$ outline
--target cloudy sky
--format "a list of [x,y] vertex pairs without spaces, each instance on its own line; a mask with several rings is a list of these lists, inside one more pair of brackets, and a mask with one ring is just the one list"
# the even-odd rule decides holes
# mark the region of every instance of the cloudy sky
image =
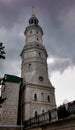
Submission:
[[19,76],[20,76],[21,61],[20,54],[20,53],[22,49],[25,44],[25,37],[23,32],[28,24],[28,20],[31,16],[32,12],[32,6],[34,3],[36,16],[39,20],[39,25],[43,28],[44,34],[43,39],[43,43],[47,50],[48,54],[48,62],[49,76],[52,83],[56,90],[56,99],[57,105],[60,105],[65,99],[65,102],[75,100],[75,92],[74,94],[75,88],[75,0],[0,0],[0,41],[4,43],[5,47],[6,55],[6,59],[4,60],[0,60],[0,76],[2,76],[6,73],[11,74],[15,74]]

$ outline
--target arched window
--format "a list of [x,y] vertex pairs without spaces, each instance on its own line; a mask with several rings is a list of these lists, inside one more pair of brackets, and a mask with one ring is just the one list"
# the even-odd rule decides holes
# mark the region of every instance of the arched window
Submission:
[[38,31],[35,32],[38,34]]
[[38,55],[39,53],[39,57],[41,57],[41,53],[39,51]]
[[37,117],[38,115],[37,111],[35,111],[35,115],[33,116]]
[[44,101],[43,91],[41,94],[41,101]]
[[42,114],[46,111],[42,110]]
[[37,38],[37,41],[39,41],[39,38]]
[[34,96],[34,100],[37,101],[37,94],[35,92]]
[[32,31],[29,32],[32,33]]
[[47,101],[50,102],[50,96],[48,94],[47,99]]
[[28,68],[30,69],[31,68],[31,64],[28,64]]
[[31,24],[33,24],[33,20],[31,20]]

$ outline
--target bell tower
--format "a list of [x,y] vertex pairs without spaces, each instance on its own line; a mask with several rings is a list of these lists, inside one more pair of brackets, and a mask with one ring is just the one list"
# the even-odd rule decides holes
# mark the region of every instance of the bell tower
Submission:
[[29,24],[26,28],[24,34],[26,38],[25,42],[26,42],[24,47],[21,53],[22,62],[21,69],[21,76],[23,79],[23,113],[23,121],[32,117],[37,116],[37,115],[47,111],[56,107],[55,96],[55,90],[50,81],[48,75],[47,59],[48,55],[46,50],[44,46],[43,47],[43,42],[42,38],[43,34],[43,31],[39,24],[39,20],[36,18],[34,10],[34,6],[32,9],[32,15],[30,19],[29,20]]

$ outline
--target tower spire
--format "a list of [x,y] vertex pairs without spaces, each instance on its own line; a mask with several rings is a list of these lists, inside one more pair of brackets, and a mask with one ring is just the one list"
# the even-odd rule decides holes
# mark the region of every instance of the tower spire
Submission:
[[32,7],[32,16],[35,16],[34,5]]

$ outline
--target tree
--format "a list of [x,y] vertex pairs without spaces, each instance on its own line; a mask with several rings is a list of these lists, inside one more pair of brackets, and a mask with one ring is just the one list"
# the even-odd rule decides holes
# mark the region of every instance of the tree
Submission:
[[4,47],[2,42],[0,42],[0,59],[3,58],[1,59],[5,59],[5,53],[4,48],[6,47]]

